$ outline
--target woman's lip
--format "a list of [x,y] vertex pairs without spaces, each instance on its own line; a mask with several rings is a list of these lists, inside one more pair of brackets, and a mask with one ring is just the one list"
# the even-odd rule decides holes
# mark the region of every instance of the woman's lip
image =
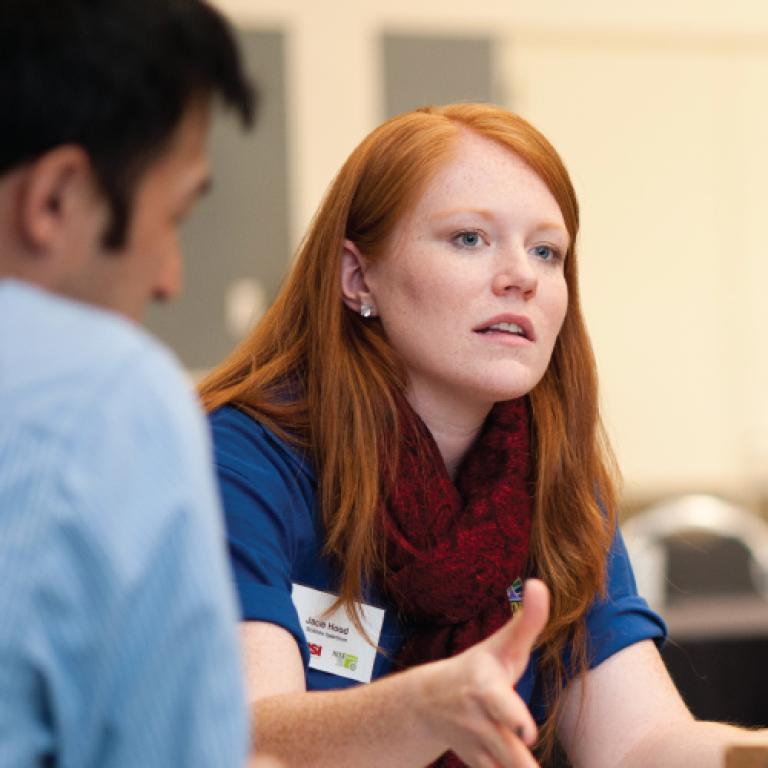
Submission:
[[[529,341],[535,341],[535,336],[533,326],[530,320],[524,316],[505,313],[491,318],[475,327],[473,331],[479,333],[485,332],[506,334],[514,336],[514,334],[509,334],[503,331],[489,331],[490,327],[501,323],[514,324],[520,327],[525,335],[525,339]],[[518,336],[515,338],[522,338]]]
[[498,343],[512,347],[520,347],[532,344],[531,340],[524,336],[509,332],[493,330],[494,331],[476,331],[475,333],[490,342],[494,343]]

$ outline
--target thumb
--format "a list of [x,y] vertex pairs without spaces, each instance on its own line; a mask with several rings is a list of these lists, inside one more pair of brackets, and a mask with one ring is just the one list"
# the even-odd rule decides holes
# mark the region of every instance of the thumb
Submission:
[[517,676],[523,673],[535,641],[546,625],[549,615],[549,592],[545,584],[537,579],[530,579],[525,582],[523,593],[523,606],[521,611],[488,640],[493,650],[505,662],[514,668]]

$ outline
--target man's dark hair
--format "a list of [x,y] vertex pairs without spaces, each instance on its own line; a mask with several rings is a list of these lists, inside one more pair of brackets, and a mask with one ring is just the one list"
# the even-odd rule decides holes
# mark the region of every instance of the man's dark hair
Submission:
[[245,124],[252,123],[255,97],[244,73],[232,31],[221,15],[203,0],[0,0],[0,175],[62,144],[76,144],[88,152],[97,180],[111,208],[112,218],[103,240],[106,248],[117,249],[124,245],[135,186],[148,166],[166,149],[183,115],[197,98],[216,94],[239,112]]

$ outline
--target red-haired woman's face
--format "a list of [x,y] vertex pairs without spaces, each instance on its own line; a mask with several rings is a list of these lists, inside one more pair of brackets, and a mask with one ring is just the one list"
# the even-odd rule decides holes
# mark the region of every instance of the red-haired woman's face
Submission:
[[409,374],[409,396],[418,411],[422,407],[477,408],[528,393],[544,375],[567,310],[568,294],[562,263],[570,241],[560,208],[543,181],[512,152],[493,141],[468,132],[459,138],[453,160],[437,173],[405,218],[396,227],[386,253],[367,268],[365,277],[375,309],[391,343],[405,361]]

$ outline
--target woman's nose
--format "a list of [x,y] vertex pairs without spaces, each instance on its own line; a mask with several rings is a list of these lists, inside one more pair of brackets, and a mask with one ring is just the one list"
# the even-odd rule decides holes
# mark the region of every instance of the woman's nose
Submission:
[[523,249],[509,249],[498,265],[492,284],[493,290],[497,295],[506,295],[514,291],[519,292],[523,297],[529,298],[535,294],[538,278],[531,256]]

